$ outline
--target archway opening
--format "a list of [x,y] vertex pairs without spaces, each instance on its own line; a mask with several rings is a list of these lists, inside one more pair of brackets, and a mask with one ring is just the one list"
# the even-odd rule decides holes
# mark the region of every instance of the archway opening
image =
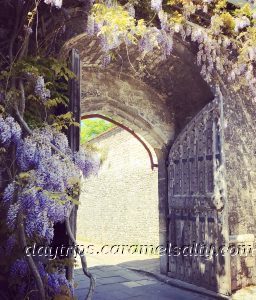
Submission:
[[77,229],[77,235],[79,242],[91,246],[88,255],[90,266],[100,265],[120,265],[124,264],[141,269],[146,265],[145,260],[150,261],[151,267],[160,268],[158,251],[161,238],[159,229],[160,225],[158,179],[158,158],[153,148],[144,138],[122,123],[102,114],[87,114],[82,117],[81,126],[81,147],[100,155],[101,165],[98,175],[87,178],[84,182],[80,199],[81,203],[78,210]]

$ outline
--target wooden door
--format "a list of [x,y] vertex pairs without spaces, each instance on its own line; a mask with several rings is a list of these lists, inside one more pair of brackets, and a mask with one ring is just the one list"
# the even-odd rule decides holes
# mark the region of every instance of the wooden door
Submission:
[[227,245],[228,241],[227,200],[226,193],[222,127],[223,129],[222,106],[222,99],[216,98],[210,103],[188,124],[177,138],[171,148],[168,159],[168,201],[169,213],[168,217],[169,227],[169,241],[171,250],[169,254],[168,276],[217,292],[225,294],[230,294],[229,257],[218,254],[211,258],[207,256],[207,247],[204,256],[202,251],[196,255],[196,250],[203,249],[203,244],[213,250],[222,245]]

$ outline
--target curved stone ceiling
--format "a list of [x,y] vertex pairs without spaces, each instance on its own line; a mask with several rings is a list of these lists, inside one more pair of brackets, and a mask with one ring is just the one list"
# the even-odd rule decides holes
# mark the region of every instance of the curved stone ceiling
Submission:
[[175,47],[170,57],[164,61],[160,59],[159,53],[152,53],[142,57],[136,46],[127,47],[122,46],[115,58],[106,68],[102,67],[103,52],[99,40],[83,33],[65,42],[61,55],[65,57],[71,48],[75,48],[79,51],[81,59],[82,77],[81,86],[82,90],[82,114],[100,113],[116,119],[143,136],[154,148],[161,148],[171,143],[175,136],[196,113],[213,98],[210,89],[202,79],[198,69],[194,63],[194,54],[190,45],[177,38],[174,43]]

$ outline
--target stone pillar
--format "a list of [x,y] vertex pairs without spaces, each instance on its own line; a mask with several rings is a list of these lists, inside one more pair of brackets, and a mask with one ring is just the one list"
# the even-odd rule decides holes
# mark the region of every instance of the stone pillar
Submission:
[[[158,158],[158,182],[159,204],[159,242],[160,246],[167,247],[168,231],[167,221],[168,207],[168,182],[166,162],[167,157],[167,153],[166,149],[155,149],[156,154]],[[168,257],[167,255],[164,255],[160,256],[160,271],[163,275],[168,273]]]
[[[228,208],[228,222],[230,239],[230,245],[236,246],[232,249],[231,260],[231,287],[232,291],[242,288],[249,285],[256,284],[256,246],[255,242],[256,228],[256,130],[255,126],[256,114],[256,102],[252,99],[248,99],[248,91],[244,95],[240,93],[234,92],[230,89],[222,88],[221,91],[223,95],[224,135],[224,149],[226,164],[226,175]],[[238,245],[241,249],[238,254]]]

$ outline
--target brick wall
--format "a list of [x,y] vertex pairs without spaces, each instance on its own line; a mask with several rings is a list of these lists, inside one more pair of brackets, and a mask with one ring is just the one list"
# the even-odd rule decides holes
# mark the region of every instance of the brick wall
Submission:
[[[129,133],[121,128],[115,128],[99,136],[91,142],[106,153],[106,158],[97,177],[90,177],[84,181],[83,191],[80,199],[81,203],[78,210],[78,219],[77,236],[89,241],[101,243],[127,243],[131,244],[138,243],[159,244],[159,221],[158,198],[158,173],[157,169],[152,171],[148,154],[140,142]],[[155,156],[153,161],[157,162]]]

